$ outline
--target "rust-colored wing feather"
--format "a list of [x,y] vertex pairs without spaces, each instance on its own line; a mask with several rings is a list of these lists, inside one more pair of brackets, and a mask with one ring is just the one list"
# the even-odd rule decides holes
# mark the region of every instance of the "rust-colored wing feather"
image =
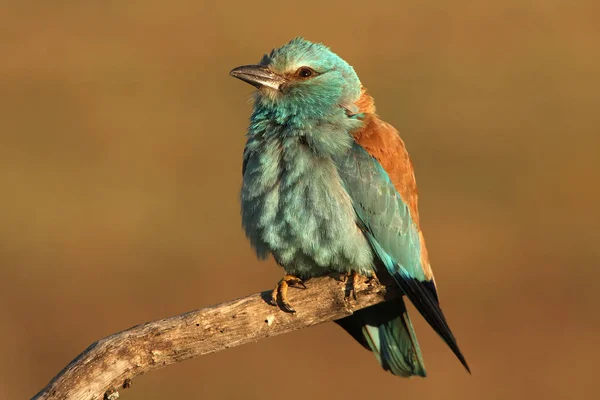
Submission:
[[420,239],[422,267],[427,278],[433,281],[433,275],[430,265],[425,241],[420,226],[418,208],[418,193],[413,166],[404,143],[396,129],[391,125],[383,121],[377,116],[373,98],[363,88],[361,97],[356,103],[360,113],[364,113],[364,127],[353,133],[355,140],[372,156],[378,161],[387,173],[402,198],[408,205],[412,218],[418,229]]

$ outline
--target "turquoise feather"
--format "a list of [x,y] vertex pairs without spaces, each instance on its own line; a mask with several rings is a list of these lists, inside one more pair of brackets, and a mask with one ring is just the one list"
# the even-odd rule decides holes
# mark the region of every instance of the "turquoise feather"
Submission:
[[[273,82],[257,91],[244,154],[241,198],[243,227],[258,256],[264,258],[271,254],[287,273],[304,279],[332,272],[357,272],[365,276],[391,277],[464,363],[462,356],[439,308],[434,285],[427,282],[421,261],[419,235],[407,205],[400,196],[382,166],[353,140],[352,132],[364,125],[355,105],[361,94],[361,84],[353,68],[323,45],[296,38],[262,58],[257,67],[258,78],[244,77],[244,80],[275,79],[282,83],[277,90]],[[399,376],[426,375],[419,345],[402,298],[365,309],[337,322],[365,347],[373,351],[383,368]],[[306,66],[315,73],[308,79],[297,78],[297,70]]]

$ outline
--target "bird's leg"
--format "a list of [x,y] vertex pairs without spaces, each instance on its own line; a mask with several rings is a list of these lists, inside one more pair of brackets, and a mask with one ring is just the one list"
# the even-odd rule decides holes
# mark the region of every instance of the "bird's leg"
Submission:
[[356,289],[355,289],[359,281],[360,275],[357,271],[353,270],[349,272],[342,273],[340,277],[340,281],[346,283],[346,293],[345,298],[349,298],[351,294],[355,301],[357,300]]
[[307,289],[303,281],[299,278],[290,274],[286,274],[279,282],[275,288],[272,293],[272,304],[277,306],[279,298],[281,304],[281,308],[285,311],[291,313],[296,313],[295,309],[291,306],[287,299],[287,291],[288,287],[298,285],[305,289]]
[[353,297],[354,300],[357,301],[356,288],[360,277],[359,273],[353,270],[350,274],[352,275],[350,276],[351,282],[351,293]]

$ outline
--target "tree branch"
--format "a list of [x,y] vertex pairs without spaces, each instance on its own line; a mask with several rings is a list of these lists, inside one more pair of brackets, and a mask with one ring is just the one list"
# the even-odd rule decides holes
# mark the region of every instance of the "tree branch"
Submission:
[[271,291],[264,292],[172,317],[135,326],[97,341],[80,354],[55,377],[33,399],[113,400],[119,397],[118,389],[130,387],[132,378],[152,370],[195,357],[325,322],[343,318],[358,310],[391,298],[398,294],[374,281],[370,282],[358,281],[355,288],[356,300],[348,296],[351,283],[343,283],[331,275],[312,279],[306,282],[307,290],[290,289],[288,293],[290,302],[298,312],[294,314],[289,314],[270,304]]

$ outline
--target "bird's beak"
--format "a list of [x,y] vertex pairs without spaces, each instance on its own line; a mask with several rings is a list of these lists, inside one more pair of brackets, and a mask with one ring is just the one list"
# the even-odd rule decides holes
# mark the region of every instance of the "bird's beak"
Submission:
[[277,90],[281,90],[283,84],[287,82],[285,78],[271,71],[268,67],[260,65],[246,65],[235,68],[230,71],[230,75],[248,83],[259,89],[263,87],[266,87]]

